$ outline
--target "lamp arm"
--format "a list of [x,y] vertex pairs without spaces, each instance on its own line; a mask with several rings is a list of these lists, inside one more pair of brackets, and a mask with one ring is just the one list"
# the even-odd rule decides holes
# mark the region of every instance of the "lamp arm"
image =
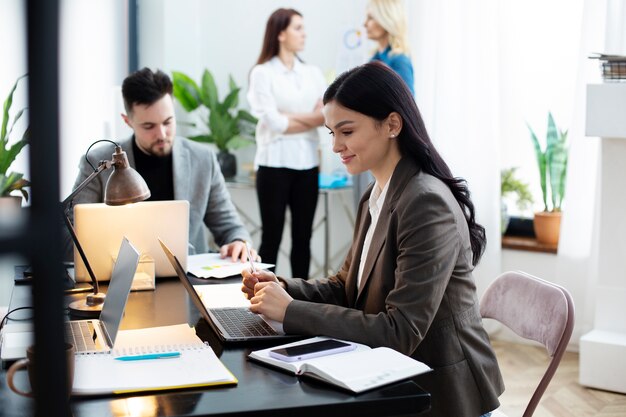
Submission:
[[98,282],[92,269],[89,263],[82,247],[79,242],[74,228],[67,214],[67,211],[64,211],[64,220],[67,227],[69,231],[73,241],[86,268],[91,279],[93,288],[93,293],[98,295],[99,291],[99,287]]
[[113,165],[113,162],[108,160],[100,161],[100,162],[96,170],[95,170],[75,189],[70,194],[63,202],[63,206],[64,210],[67,210],[71,203],[74,197],[79,193],[94,179],[103,171],[109,168]]
[[112,166],[112,161],[101,161],[97,169],[88,176],[62,203],[63,207],[63,211],[64,221],[75,245],[92,281],[94,295],[99,293],[99,287],[97,279],[88,261],[85,253],[78,239],[73,225],[69,218],[69,212],[73,198],[85,188],[88,184],[105,170]]

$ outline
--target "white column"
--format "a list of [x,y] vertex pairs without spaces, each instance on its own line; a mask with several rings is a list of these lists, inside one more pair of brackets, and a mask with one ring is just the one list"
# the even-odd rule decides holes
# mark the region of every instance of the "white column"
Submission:
[[586,136],[601,137],[600,184],[600,209],[596,217],[598,244],[598,255],[596,301],[594,329],[580,338],[580,384],[592,387],[626,393],[626,265],[624,261],[626,257],[626,83],[607,83],[587,86],[587,107]]

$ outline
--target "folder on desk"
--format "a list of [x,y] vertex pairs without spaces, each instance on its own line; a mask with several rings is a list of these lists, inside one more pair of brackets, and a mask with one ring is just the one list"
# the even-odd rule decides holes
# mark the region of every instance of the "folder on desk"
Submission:
[[[180,325],[121,331],[114,349],[108,353],[86,354],[76,355],[72,395],[78,396],[121,394],[148,391],[170,390],[200,387],[237,384],[237,379],[222,363],[209,345],[201,341],[196,335],[194,329],[185,324]],[[181,353],[177,355],[160,355],[165,358],[134,360],[118,360],[118,357],[141,356],[170,352]]]

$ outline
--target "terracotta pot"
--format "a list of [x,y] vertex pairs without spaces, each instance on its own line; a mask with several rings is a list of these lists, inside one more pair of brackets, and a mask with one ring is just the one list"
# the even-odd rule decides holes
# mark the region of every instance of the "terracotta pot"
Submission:
[[559,240],[561,219],[562,212],[537,212],[535,214],[533,224],[536,237],[538,242],[549,244],[557,245]]

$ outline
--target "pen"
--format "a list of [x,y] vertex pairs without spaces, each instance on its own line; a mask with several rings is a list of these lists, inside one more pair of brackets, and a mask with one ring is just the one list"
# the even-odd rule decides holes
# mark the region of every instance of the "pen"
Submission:
[[257,271],[256,270],[252,257],[251,250],[249,243],[246,241],[245,243],[247,251],[248,260],[250,264],[251,270],[253,273]]
[[162,359],[175,358],[180,356],[180,352],[164,352],[162,353],[158,353],[138,355],[124,356],[116,357],[115,360],[128,361],[142,360],[155,359]]

